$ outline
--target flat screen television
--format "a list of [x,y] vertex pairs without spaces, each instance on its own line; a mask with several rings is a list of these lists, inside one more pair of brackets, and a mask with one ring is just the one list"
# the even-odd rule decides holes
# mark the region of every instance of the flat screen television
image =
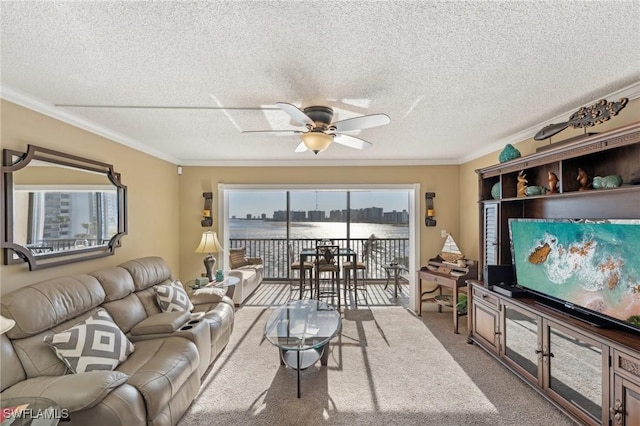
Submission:
[[591,220],[555,219],[509,219],[509,227],[512,257],[517,285],[534,293],[539,301],[579,317],[598,326],[607,327],[618,325],[640,333],[640,220],[614,219]]

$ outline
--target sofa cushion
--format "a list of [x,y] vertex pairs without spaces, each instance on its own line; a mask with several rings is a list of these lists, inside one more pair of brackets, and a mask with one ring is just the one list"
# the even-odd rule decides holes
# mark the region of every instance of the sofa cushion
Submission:
[[243,266],[251,264],[250,263],[246,256],[246,250],[245,246],[240,248],[233,248],[229,249],[229,253],[230,269],[236,269]]
[[144,397],[149,420],[153,419],[164,410],[173,398],[188,381],[191,376],[195,374],[196,378],[200,359],[195,343],[185,338],[173,337],[160,338],[136,342],[136,351],[116,369],[129,375],[128,384],[135,386]]
[[145,289],[154,285],[161,284],[167,284],[171,282],[171,272],[167,263],[162,257],[152,256],[132,260],[118,265],[127,270],[132,277],[136,291]]
[[111,391],[125,383],[130,375],[117,371],[92,371],[85,374],[57,376],[41,376],[22,381],[11,387],[2,394],[3,398],[23,397],[28,395],[46,398],[56,401],[60,406],[71,412],[90,408],[101,402]]
[[105,302],[107,302],[121,299],[134,292],[135,289],[132,276],[126,269],[119,267],[100,269],[89,274],[93,276],[99,281],[105,292]]
[[[105,302],[101,307],[107,310],[120,329],[125,333],[127,333],[137,324],[145,319],[149,316],[142,302],[139,297],[139,293],[147,292],[147,290],[131,294],[121,299],[109,302]],[[155,294],[152,303],[158,312],[160,311],[155,301]]]
[[5,334],[11,339],[18,339],[33,336],[80,315],[99,305],[104,301],[105,293],[97,279],[92,276],[81,274],[51,279],[27,286],[3,295],[0,301],[0,312],[3,316],[16,320],[16,325]]
[[13,346],[6,335],[0,333],[0,359],[2,362],[2,372],[0,375],[0,392],[17,383],[26,379],[26,374],[18,356],[17,355]]
[[159,285],[154,287],[157,302],[160,308],[163,312],[186,311],[190,311],[193,309],[193,305],[190,300],[180,281],[175,281],[168,285]]
[[107,311],[100,308],[95,314],[73,327],[60,333],[45,336],[44,341],[52,347],[56,354],[68,367],[74,373],[82,373],[97,370],[113,370],[134,351],[134,346],[117,326]]

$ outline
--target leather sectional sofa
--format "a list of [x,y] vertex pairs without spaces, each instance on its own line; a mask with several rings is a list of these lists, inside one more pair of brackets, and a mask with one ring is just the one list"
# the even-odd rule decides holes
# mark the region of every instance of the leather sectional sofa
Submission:
[[237,277],[240,281],[234,290],[232,297],[236,307],[241,305],[258,287],[262,283],[264,276],[264,269],[263,260],[258,257],[247,257],[243,246],[239,248],[231,248],[229,251],[230,270],[228,272],[229,276]]
[[[69,413],[70,425],[175,425],[183,415],[198,392],[202,377],[229,341],[234,321],[234,303],[221,289],[205,288],[191,292],[188,297],[193,305],[192,311],[163,312],[156,301],[155,286],[172,284],[173,278],[165,261],[157,256],[128,261],[116,267],[99,270],[90,274],[60,277],[27,286],[2,296],[0,311],[3,316],[15,320],[15,326],[0,337],[1,373],[1,399],[43,397],[54,401]],[[113,370],[97,370],[74,374],[43,339],[83,323],[103,309],[107,311],[117,326],[135,347],[132,353]]]

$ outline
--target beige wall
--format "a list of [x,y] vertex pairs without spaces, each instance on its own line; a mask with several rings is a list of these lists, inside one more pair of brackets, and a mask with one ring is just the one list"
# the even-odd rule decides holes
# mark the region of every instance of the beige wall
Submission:
[[0,266],[0,292],[4,293],[25,285],[51,278],[70,274],[85,273],[101,268],[113,266],[135,257],[157,255],[164,257],[169,263],[173,271],[179,274],[179,234],[178,229],[179,217],[178,196],[179,184],[176,166],[91,133],[6,101],[2,101],[0,123],[1,147],[25,151],[28,143],[103,162],[113,164],[115,171],[121,173],[123,183],[128,189],[128,234],[121,239],[122,247],[116,250],[113,256],[30,272],[26,264]]
[[[425,264],[428,259],[439,253],[444,241],[440,235],[440,230],[445,229],[454,235],[458,235],[458,166],[409,166],[401,167],[267,167],[258,168],[238,167],[186,167],[180,179],[180,203],[181,211],[180,234],[182,238],[180,249],[181,255],[180,268],[183,280],[189,281],[205,271],[202,263],[203,255],[194,253],[202,232],[209,228],[202,228],[200,223],[204,200],[201,193],[210,191],[214,193],[213,208],[215,214],[213,230],[217,230],[217,206],[219,201],[217,195],[218,184],[327,184],[331,185],[368,184],[420,184],[420,203],[421,225],[419,225],[421,258],[419,264]],[[424,222],[425,201],[423,196],[425,191],[436,192],[435,204],[437,227],[425,227]]]
[[[422,264],[440,251],[443,241],[440,230],[445,229],[453,235],[462,251],[470,258],[478,258],[478,234],[477,177],[474,170],[497,163],[498,151],[460,166],[352,167],[184,167],[182,176],[177,175],[176,166],[91,133],[3,100],[1,106],[1,148],[24,150],[29,143],[112,164],[128,188],[129,233],[122,240],[122,246],[114,256],[31,272],[23,265],[0,266],[0,293],[52,277],[89,272],[100,268],[112,266],[135,257],[157,255],[165,258],[177,277],[186,282],[203,272],[202,255],[193,252],[204,229],[200,224],[203,202],[202,192],[214,192],[214,230],[217,230],[217,184],[334,184],[338,185],[361,184],[420,184],[420,215],[425,211],[424,192],[436,192],[435,203],[437,226],[427,228],[420,217],[419,235]],[[602,132],[636,122],[640,116],[640,99],[631,102],[618,116],[593,129]],[[515,145],[525,155],[535,152],[536,147],[546,143],[529,139]],[[554,141],[581,134],[582,130],[567,129],[554,137]]]
[[[139,152],[91,133],[3,100],[1,122],[1,147],[24,151],[29,143],[112,164],[128,188],[129,233],[122,240],[122,246],[113,256],[30,272],[25,264],[1,266],[1,293],[52,277],[88,272],[105,267],[113,266],[132,258],[156,254],[167,259],[176,276],[186,282],[203,272],[202,255],[193,252],[203,230],[200,224],[203,202],[202,192],[214,192],[213,212],[217,214],[217,188],[219,183],[234,184],[336,184],[341,185],[374,183],[381,184],[421,184],[420,215],[424,212],[424,191],[436,192],[435,204],[438,226],[428,228],[421,224],[419,228],[422,264],[439,252],[443,242],[439,230],[446,229],[454,235],[458,235],[458,166],[366,167],[255,168],[245,167],[184,167],[182,176],[178,176],[175,165]],[[217,227],[217,215],[213,230]]]
[[[465,248],[465,253],[469,253],[468,257],[479,258],[479,209],[477,204],[478,196],[478,180],[475,170],[498,163],[498,158],[500,150],[460,166],[460,227],[461,238],[458,242],[460,246]],[[635,99],[628,104],[619,114],[608,121],[588,129],[589,132],[602,133],[613,129],[640,122],[640,99]],[[535,153],[537,147],[549,144],[549,140],[535,141],[533,137],[513,145],[519,150],[523,156]],[[568,128],[551,138],[551,142],[557,142],[583,134],[585,129],[578,129]]]

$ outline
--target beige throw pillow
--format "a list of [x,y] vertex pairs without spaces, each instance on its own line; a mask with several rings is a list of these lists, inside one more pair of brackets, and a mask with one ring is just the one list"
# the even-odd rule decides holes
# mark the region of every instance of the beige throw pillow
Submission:
[[230,267],[231,269],[235,269],[251,264],[246,257],[246,250],[245,246],[240,248],[233,248],[229,249],[229,253]]

